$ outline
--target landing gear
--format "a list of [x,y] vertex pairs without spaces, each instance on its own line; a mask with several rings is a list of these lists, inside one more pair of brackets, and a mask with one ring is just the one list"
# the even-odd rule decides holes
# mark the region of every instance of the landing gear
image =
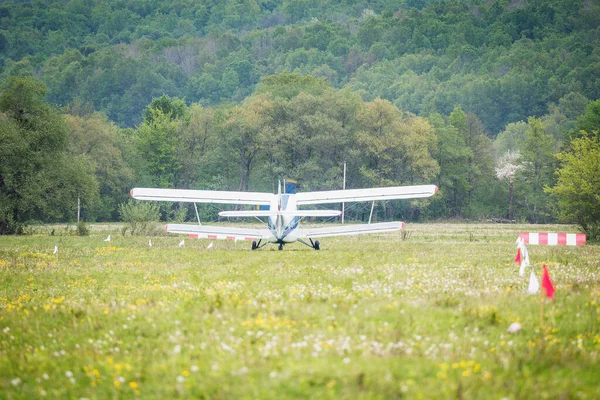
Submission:
[[258,247],[257,243],[258,242],[254,241],[252,243],[252,250],[256,250]]
[[279,251],[283,250],[284,246],[283,243],[280,243],[278,247],[278,250],[281,250]]
[[320,250],[320,243],[318,240],[314,241],[313,240],[309,238],[310,244],[302,240],[303,239],[298,239],[299,242],[305,245],[314,249],[315,250]]

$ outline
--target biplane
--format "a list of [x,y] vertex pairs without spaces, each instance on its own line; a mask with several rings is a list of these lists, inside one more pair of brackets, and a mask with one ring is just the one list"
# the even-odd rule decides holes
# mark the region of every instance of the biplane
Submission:
[[434,185],[423,185],[307,192],[293,193],[292,185],[286,185],[283,193],[280,181],[277,193],[224,191],[148,188],[133,188],[130,193],[133,198],[140,200],[243,205],[257,206],[256,210],[219,211],[219,217],[251,217],[266,219],[267,227],[263,229],[238,227],[202,225],[198,219],[198,225],[184,224],[166,224],[167,232],[183,234],[196,238],[240,240],[252,241],[252,250],[259,249],[270,243],[277,244],[282,251],[285,245],[298,241],[316,250],[320,250],[319,238],[336,236],[368,234],[397,231],[405,227],[402,221],[361,224],[349,224],[320,227],[301,228],[300,223],[303,218],[312,217],[337,217],[341,215],[341,210],[306,209],[301,207],[323,204],[421,198],[433,196],[439,189]]

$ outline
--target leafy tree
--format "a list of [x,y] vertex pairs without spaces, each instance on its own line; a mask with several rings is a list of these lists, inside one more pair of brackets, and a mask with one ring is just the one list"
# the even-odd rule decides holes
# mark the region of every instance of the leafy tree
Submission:
[[324,78],[317,78],[297,73],[284,72],[282,73],[261,78],[260,82],[256,90],[257,94],[270,92],[273,96],[282,97],[288,100],[296,96],[300,93],[305,93],[315,95],[320,95],[327,89],[331,87]]
[[86,157],[93,163],[95,176],[99,186],[100,201],[94,207],[88,210],[87,214],[89,218],[105,221],[114,221],[117,217],[117,208],[119,204],[127,200],[133,177],[133,172],[125,163],[119,144],[119,137],[118,128],[107,120],[106,116],[99,114],[93,114],[86,116],[65,115],[65,119],[69,127],[69,142],[68,149],[70,154]]
[[440,170],[436,181],[439,188],[439,193],[433,200],[432,204],[434,216],[455,217],[461,217],[467,200],[466,194],[469,187],[468,182],[469,166],[468,161],[472,154],[471,150],[466,144],[465,139],[452,124],[446,124],[442,117],[439,115],[432,115],[429,119],[435,130],[437,137],[437,151],[434,156],[438,163]]
[[552,202],[548,194],[543,191],[545,187],[553,185],[554,180],[553,176],[555,168],[554,149],[554,141],[552,137],[545,133],[543,124],[540,119],[529,117],[528,122],[528,130],[521,149],[521,156],[518,161],[523,167],[516,175],[516,194],[522,210],[522,216],[532,223],[541,223],[550,221],[552,217]]
[[589,133],[600,130],[600,100],[596,100],[591,102],[587,104],[585,114],[581,116],[577,119],[576,126],[579,131],[584,131]]
[[144,121],[148,122],[152,122],[153,114],[153,110],[160,110],[163,115],[168,116],[171,120],[176,120],[184,116],[187,109],[185,102],[181,99],[176,98],[172,98],[165,94],[157,98],[154,98],[151,103],[144,111],[143,115]]
[[0,143],[0,190],[0,234],[20,232],[24,224],[30,220],[49,221],[74,218],[78,196],[84,206],[91,205],[98,199],[98,185],[93,175],[93,170],[89,160],[82,156],[74,157],[68,155],[66,151],[67,139],[67,126],[57,110],[42,101],[47,89],[44,85],[28,77],[12,77],[2,86],[0,97]]
[[248,190],[249,186],[250,177],[253,167],[261,153],[261,143],[259,136],[265,127],[269,124],[273,117],[273,107],[267,96],[254,96],[245,101],[242,105],[233,108],[224,124],[225,132],[224,143],[228,152],[236,155],[240,174],[238,190],[243,191]]
[[591,239],[600,239],[600,142],[597,130],[590,134],[584,132],[581,137],[574,139],[571,143],[571,150],[557,154],[556,156],[560,163],[560,168],[556,171],[557,179],[556,184],[550,188],[546,187],[546,191],[554,196],[557,200],[560,220],[564,222],[576,222]]
[[178,135],[179,121],[172,119],[170,114],[164,114],[162,110],[158,108],[150,108],[148,113],[152,116],[142,123],[135,132],[137,152],[143,157],[146,172],[152,177],[152,181],[147,184],[155,185],[159,187],[172,188],[175,184],[175,178],[181,166],[177,159],[177,149],[180,141]]
[[178,158],[181,168],[177,175],[177,187],[182,188],[186,188],[203,187],[203,183],[210,180],[210,178],[213,174],[217,174],[218,167],[212,158],[216,152],[216,146],[218,123],[216,119],[215,110],[210,108],[205,108],[198,104],[192,104],[188,110],[189,117],[185,120],[180,128],[180,144],[178,147]]

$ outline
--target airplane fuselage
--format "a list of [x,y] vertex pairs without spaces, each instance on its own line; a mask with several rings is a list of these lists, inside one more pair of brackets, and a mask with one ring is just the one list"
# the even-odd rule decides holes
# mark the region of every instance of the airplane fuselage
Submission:
[[[272,243],[291,243],[298,240],[297,230],[300,222],[300,217],[296,216],[289,216],[281,214],[268,217],[268,228],[272,235],[268,241]],[[281,212],[287,214],[291,213],[297,210],[297,203],[294,194],[279,194],[270,205],[270,210]]]

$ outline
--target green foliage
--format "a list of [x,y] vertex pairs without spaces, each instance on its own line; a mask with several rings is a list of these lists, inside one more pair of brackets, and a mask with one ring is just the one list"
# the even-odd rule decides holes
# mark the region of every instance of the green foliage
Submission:
[[133,172],[124,159],[120,146],[122,146],[121,139],[117,127],[108,121],[105,116],[98,114],[84,116],[66,115],[65,118],[69,128],[68,138],[69,142],[68,149],[69,153],[75,156],[84,156],[91,161],[94,171],[95,178],[99,185],[100,200],[91,207],[83,210],[87,220],[112,221],[117,219],[117,205],[126,201],[133,179]]
[[570,145],[572,150],[556,154],[557,158],[560,162],[560,168],[556,171],[557,179],[556,184],[550,188],[546,187],[546,191],[556,197],[558,201],[559,217],[563,222],[577,223],[588,236],[592,240],[600,239],[600,191],[600,143],[598,130],[591,134],[584,133],[582,137],[574,139]]
[[153,123],[154,112],[158,110],[164,115],[169,117],[172,120],[176,120],[184,116],[186,109],[186,104],[182,99],[172,98],[166,95],[164,95],[158,98],[154,98],[148,107],[144,111],[143,116],[144,122]]
[[324,78],[317,78],[297,73],[282,72],[284,73],[272,75],[262,78],[256,90],[256,94],[266,93],[270,93],[274,96],[283,98],[288,100],[302,93],[313,95],[321,95],[324,91],[330,87]]
[[585,114],[581,115],[577,120],[576,124],[578,131],[584,131],[588,133],[591,133],[596,131],[600,131],[600,100],[596,100],[591,102],[587,104]]
[[259,79],[285,70],[327,78],[332,86],[358,89],[368,101],[379,97],[391,101],[400,109],[423,116],[434,112],[447,115],[460,103],[467,112],[476,114],[493,137],[509,123],[541,115],[568,94],[596,100],[600,83],[595,42],[597,5],[529,0],[515,4],[507,1],[475,4],[462,0],[452,2],[410,1],[342,2],[327,0],[314,4],[303,1],[224,1],[202,4],[189,0],[163,4],[152,1],[128,2],[90,1],[86,3],[52,0],[37,8],[29,2],[7,2],[0,20],[0,47],[4,44],[5,51],[0,56],[0,73],[3,78],[13,75],[37,75],[49,88],[49,102],[66,106],[81,97],[121,126],[134,127],[142,121],[142,112],[153,98],[168,95],[207,105],[228,101],[240,102],[254,91]]
[[78,223],[77,228],[77,232],[78,236],[89,236],[90,232],[89,226],[82,220]]
[[157,224],[160,219],[159,205],[151,202],[142,202],[131,200],[130,202],[119,204],[119,213],[121,221],[125,222],[127,225],[123,232],[124,235],[128,229],[132,235],[138,235],[145,236],[151,234],[155,231]]
[[77,207],[77,199],[80,198],[83,206],[92,206],[98,199],[98,184],[94,176],[91,161],[84,155],[71,155],[66,152],[68,128],[62,115],[55,109],[42,101],[42,97],[45,92],[45,86],[28,77],[10,78],[3,86],[0,95],[0,143],[0,185],[0,233],[4,234],[22,231],[23,224],[30,220],[47,221],[70,220],[74,218]]
[[556,165],[554,154],[554,139],[544,131],[544,127],[540,119],[531,117],[528,121],[528,129],[521,150],[519,161],[524,167],[517,172],[515,189],[517,201],[520,205],[522,212],[521,216],[530,222],[542,223],[550,220],[552,216],[552,201],[544,190],[545,186],[552,186],[554,182],[554,172]]
[[143,156],[146,170],[153,179],[152,184],[159,187],[174,187],[176,174],[181,167],[177,159],[177,151],[179,144],[179,140],[177,133],[179,126],[179,122],[172,119],[171,114],[166,114],[159,108],[149,108],[150,117],[140,125],[136,131],[136,150]]

